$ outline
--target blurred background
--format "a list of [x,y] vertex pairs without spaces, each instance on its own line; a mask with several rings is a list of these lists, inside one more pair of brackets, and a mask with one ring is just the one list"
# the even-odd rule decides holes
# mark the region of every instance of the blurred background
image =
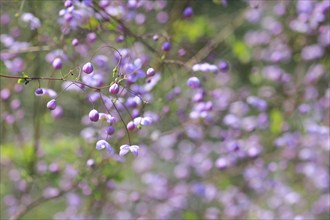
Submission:
[[[5,0],[0,2],[1,20],[0,38],[1,52],[0,72],[1,148],[1,219],[296,219],[328,219],[330,208],[329,178],[330,124],[329,52],[330,38],[330,4],[328,0],[266,1],[215,0],[211,1],[190,0],[76,1]],[[90,123],[88,113],[94,108],[106,114],[105,104],[99,98],[96,90],[83,86],[71,86],[58,80],[39,79],[43,77],[77,80],[94,87],[109,86],[115,79],[113,72],[119,64],[121,73],[129,78],[123,81],[124,93],[117,96],[109,96],[108,88],[101,90],[105,97],[118,99],[122,104],[118,104],[119,111],[110,103],[109,108],[112,115],[117,118],[114,135],[105,135],[106,122]],[[127,123],[134,116],[150,116],[154,123],[129,133],[130,139],[120,117]],[[128,153],[124,158],[118,155],[120,146],[129,142],[140,146],[138,158]],[[106,138],[115,152],[115,156],[95,149],[95,142]],[[147,103],[128,109],[120,107],[137,94]],[[95,72],[87,77],[78,69],[90,60],[95,66]],[[187,79],[197,76],[202,86],[195,89],[187,86]],[[46,106],[48,101],[56,97],[58,107],[51,112]],[[26,83],[17,83],[22,74],[35,78]],[[148,78],[145,73],[151,66],[157,71],[156,75]],[[45,95],[37,96],[34,89],[44,88]],[[168,51],[161,48],[165,42],[170,42],[172,48]],[[54,65],[54,58],[61,58],[61,67]],[[79,43],[72,43],[75,38]]]

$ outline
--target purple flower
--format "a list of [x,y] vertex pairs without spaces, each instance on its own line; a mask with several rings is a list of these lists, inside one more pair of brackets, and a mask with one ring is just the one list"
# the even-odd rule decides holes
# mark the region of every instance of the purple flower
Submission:
[[10,105],[13,110],[17,110],[21,107],[21,103],[18,99],[14,99],[11,103]]
[[109,92],[112,94],[118,94],[120,88],[118,84],[116,83],[115,83],[111,85],[109,89]]
[[64,7],[67,8],[71,7],[73,5],[71,0],[66,0],[64,3]]
[[214,65],[207,63],[199,63],[201,64],[197,64],[193,65],[192,69],[195,73],[197,71],[206,72],[216,72],[218,71],[218,67],[215,65]]
[[87,6],[92,6],[93,5],[93,1],[91,0],[83,0],[84,4]]
[[84,64],[83,69],[83,73],[84,71],[87,75],[88,74],[92,73],[94,69],[92,64],[90,62],[86,62],[88,63]]
[[153,68],[149,68],[146,73],[147,76],[150,77],[155,75],[155,70]]
[[199,88],[200,86],[200,80],[196,77],[190,77],[187,81],[187,85],[192,88]]
[[21,20],[24,22],[28,23],[30,26],[31,30],[34,30],[41,26],[40,21],[40,20],[32,14],[30,13],[24,13],[23,15],[22,13]]
[[132,121],[131,121],[127,124],[127,128],[129,131],[133,131],[136,127],[135,123]]
[[21,72],[25,70],[26,66],[24,60],[22,58],[18,57],[17,57],[12,60],[5,60],[4,63],[6,67],[10,72],[15,73]]
[[104,81],[104,75],[94,71],[92,74],[83,74],[82,77],[82,81],[88,85],[91,86],[98,87],[103,85]]
[[43,197],[46,198],[52,198],[58,196],[60,192],[58,188],[52,187],[48,187],[44,189],[43,193]]
[[123,35],[119,35],[116,39],[116,42],[120,43],[124,41],[125,39]]
[[145,117],[137,117],[133,120],[135,121],[133,121],[135,126],[144,125],[151,125],[153,121],[151,117],[147,116]]
[[9,24],[11,19],[9,15],[8,14],[5,14],[1,15],[0,19],[0,23],[4,25],[8,25]]
[[53,68],[56,70],[58,70],[62,68],[62,62],[61,58],[55,58],[52,63]]
[[301,54],[302,59],[307,60],[312,60],[320,58],[324,53],[324,49],[320,46],[316,44],[312,45],[306,46],[302,49]]
[[260,110],[260,111],[264,111],[267,107],[267,102],[264,100],[254,96],[249,96],[247,99],[247,103],[256,108]]
[[57,107],[57,103],[55,99],[50,100],[47,104],[47,108],[51,110],[53,110]]
[[65,14],[64,17],[65,21],[69,23],[69,22],[73,20],[73,15],[69,13]]
[[171,45],[170,42],[164,42],[164,44],[162,46],[162,50],[167,52],[168,51],[171,49]]
[[135,99],[134,97],[129,97],[126,101],[125,105],[129,108],[135,108],[139,105],[138,104]]
[[60,58],[62,60],[66,61],[67,59],[68,61],[68,56],[65,54],[63,50],[59,49],[55,50],[54,50],[48,53],[45,58],[47,62],[51,63],[55,60],[53,59]]
[[228,159],[224,158],[226,157],[220,157],[222,158],[218,158],[215,163],[216,168],[220,169],[218,170],[223,170],[227,168],[229,166],[229,162]]
[[183,12],[183,16],[187,18],[188,18],[192,17],[193,13],[193,9],[192,8],[188,6],[188,7],[185,8]]
[[10,90],[6,88],[4,90],[3,88],[0,92],[0,98],[5,101],[9,99],[11,94],[10,95]]
[[75,38],[72,40],[72,45],[75,46],[77,46],[79,44],[79,40]]
[[42,96],[44,94],[44,90],[41,88],[37,88],[35,91],[35,95],[40,96]]
[[109,155],[112,155],[113,154],[113,150],[111,146],[107,141],[103,140],[98,140],[100,141],[97,141],[96,145],[96,149],[99,150],[101,150],[106,149]]
[[86,37],[86,41],[90,43],[92,43],[96,41],[97,36],[93,31],[92,33],[88,33]]
[[63,115],[63,108],[61,106],[57,106],[56,109],[55,109],[52,111],[51,112],[52,117],[56,119],[61,118]]
[[178,52],[179,56],[181,56],[182,57],[186,55],[186,53],[187,53],[185,49],[181,48],[181,50],[180,48]]
[[221,62],[220,60],[218,67],[221,72],[227,72],[229,69],[229,63],[227,61],[223,60]]
[[113,116],[109,115],[111,114],[99,113],[99,118],[100,120],[104,120],[108,122],[107,123],[111,124],[110,125],[116,122],[116,120]]
[[168,13],[164,11],[160,11],[159,14],[158,12],[156,18],[159,23],[164,24],[168,21],[169,17]]
[[57,94],[56,91],[55,91],[51,89],[43,89],[46,95],[47,94],[49,97],[54,98],[58,95]]
[[109,135],[113,135],[115,131],[115,130],[113,126],[109,126],[108,128],[107,126],[106,133]]
[[158,35],[154,35],[153,38],[154,41],[158,41],[159,37]]
[[122,156],[126,155],[130,150],[131,152],[134,156],[138,156],[138,154],[139,146],[137,145],[130,145],[132,146],[127,145],[123,145],[120,147],[120,151],[119,155]]
[[97,122],[99,119],[99,114],[97,110],[94,109],[90,111],[89,114],[89,119],[94,122]]
[[93,63],[94,63],[100,68],[105,71],[108,71],[109,69],[109,62],[108,58],[104,55],[96,55],[93,59]]

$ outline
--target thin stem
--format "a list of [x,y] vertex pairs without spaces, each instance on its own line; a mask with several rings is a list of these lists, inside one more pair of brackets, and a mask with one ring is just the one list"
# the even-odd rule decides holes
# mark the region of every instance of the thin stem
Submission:
[[186,67],[191,69],[193,65],[200,62],[208,56],[213,50],[217,48],[220,43],[222,42],[230,35],[241,25],[242,25],[245,19],[244,18],[244,13],[240,12],[240,16],[236,16],[238,17],[231,23],[231,25],[226,26],[221,32],[210,41],[209,40],[208,44],[195,54],[191,59],[186,62]]
[[131,140],[129,132],[125,122],[122,117],[114,102],[112,101],[114,100],[111,100],[113,104],[114,107],[118,113],[119,116],[123,124],[127,134],[128,136],[130,146],[131,144]]
[[20,218],[24,215],[29,211],[34,208],[42,204],[47,201],[55,199],[74,189],[74,188],[78,186],[79,182],[75,182],[77,183],[72,184],[72,186],[67,189],[62,190],[55,196],[50,198],[46,198],[42,196],[36,199],[30,203],[24,206],[20,209],[11,217],[10,216],[10,220],[16,220]]
[[62,77],[63,78],[46,77],[28,77],[16,76],[6,75],[0,74],[0,77],[5,78],[14,79],[18,79],[35,80],[41,80],[58,81],[66,81],[82,85],[92,89],[98,90],[106,88],[109,88],[110,86],[97,87],[91,86],[87,84],[77,80],[66,80],[66,79]]
[[47,51],[51,50],[51,47],[47,46],[34,46],[26,48],[22,49],[18,49],[14,50],[13,49],[3,50],[0,52],[5,53],[16,54],[25,53],[36,52]]
[[[94,5],[93,9],[96,11],[101,11],[104,13],[100,13],[105,20],[107,21],[111,20],[108,18],[110,18],[116,22],[121,25],[126,33],[127,34],[131,36],[142,43],[144,45],[151,51],[159,56],[158,52],[142,38],[134,33],[119,19],[113,16],[108,13],[103,9],[97,5],[96,4],[96,8]],[[107,18],[102,15],[106,14],[109,17]]]
[[[131,141],[128,129],[127,128],[125,122],[121,116],[121,115],[116,106],[115,105],[114,101],[112,100],[110,101],[114,104],[113,105],[117,112],[123,124],[125,129],[128,136],[129,142],[130,145],[131,143]],[[99,89],[99,95],[100,93],[101,100],[104,106],[104,107],[108,113],[110,116],[111,114],[108,108],[107,108],[102,96],[103,95]]]
[[[112,46],[107,44],[107,45],[100,47],[96,50],[91,58],[91,61],[96,54],[96,52],[104,48],[110,48],[117,52],[119,54],[120,58],[118,62],[115,67],[115,70],[118,66],[119,68],[122,61],[122,56],[120,52],[116,48]],[[118,70],[117,70],[118,72],[120,71]]]
[[[129,132],[127,128],[126,124],[121,115],[115,104],[115,103],[111,98],[111,103],[112,101],[113,105],[117,112],[123,124],[127,134],[128,135],[129,143],[131,146],[131,141]],[[105,103],[103,99],[102,93],[99,89],[99,95],[100,93],[101,100],[105,108],[109,115],[111,115],[109,109],[107,108]]]

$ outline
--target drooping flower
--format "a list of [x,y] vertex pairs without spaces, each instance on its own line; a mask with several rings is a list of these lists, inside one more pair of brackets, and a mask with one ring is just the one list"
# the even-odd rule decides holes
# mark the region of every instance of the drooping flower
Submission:
[[199,88],[200,86],[200,80],[196,77],[190,77],[187,81],[187,85],[192,88]]
[[82,68],[84,73],[88,74],[92,73],[94,69],[92,64],[90,62],[86,62],[88,63],[84,64],[83,68]]
[[137,145],[130,145],[132,146],[125,144],[127,145],[122,145],[120,148],[120,150],[119,155],[122,156],[126,155],[130,150],[131,152],[135,157],[139,155],[138,154],[139,146]]
[[99,150],[101,150],[106,149],[109,155],[112,155],[114,151],[113,150],[111,146],[107,141],[103,140],[98,140],[100,141],[97,141],[96,145],[96,149]]
[[57,103],[55,99],[50,100],[47,104],[47,108],[51,110],[53,110],[57,107]]
[[90,111],[89,116],[90,120],[94,122],[97,122],[99,119],[99,114],[97,110],[94,109]]

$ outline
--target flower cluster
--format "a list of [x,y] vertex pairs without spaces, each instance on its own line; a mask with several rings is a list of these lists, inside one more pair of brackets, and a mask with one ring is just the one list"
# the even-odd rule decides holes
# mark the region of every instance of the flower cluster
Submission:
[[[216,0],[203,3],[159,0],[155,1],[135,0],[123,1],[101,0],[63,0],[62,4],[41,1],[30,6],[22,5],[19,13],[10,7],[8,2],[2,3],[9,9],[1,15],[0,56],[2,64],[0,97],[1,137],[1,169],[5,170],[0,187],[5,189],[1,198],[6,209],[4,218],[18,219],[28,211],[38,217],[38,205],[61,196],[65,198],[57,201],[47,217],[57,219],[94,219],[109,216],[120,219],[297,219],[324,219],[329,215],[329,161],[330,113],[329,63],[330,4],[328,0],[264,1],[236,1]],[[18,146],[24,157],[15,152]],[[38,5],[40,10],[32,11]]]

